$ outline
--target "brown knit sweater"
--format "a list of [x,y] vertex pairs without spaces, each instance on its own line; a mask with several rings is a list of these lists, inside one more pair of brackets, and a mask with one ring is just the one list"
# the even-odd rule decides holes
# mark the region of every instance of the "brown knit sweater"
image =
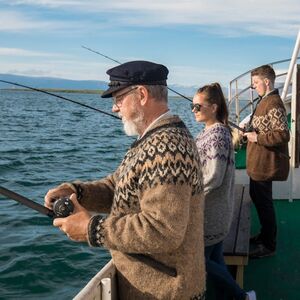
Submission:
[[277,90],[275,90],[262,99],[258,105],[252,120],[252,125],[258,134],[257,143],[248,142],[247,147],[247,173],[253,180],[260,181],[283,181],[287,179],[289,172],[288,143],[290,137],[289,132],[285,108]]
[[[182,121],[176,116],[167,116],[159,120],[150,131],[133,145],[126,154],[121,164],[115,173],[99,181],[78,183],[82,194],[81,203],[88,209],[102,213],[109,212],[108,217],[94,216],[91,220],[89,226],[89,243],[93,246],[103,246],[109,249],[118,272],[119,295],[120,299],[204,299],[205,281],[205,269],[203,249],[203,212],[204,206],[202,186],[202,177],[197,149],[192,137]],[[177,270],[177,276],[172,277],[156,267],[160,263]],[[127,253],[147,255],[147,262],[132,256]]]

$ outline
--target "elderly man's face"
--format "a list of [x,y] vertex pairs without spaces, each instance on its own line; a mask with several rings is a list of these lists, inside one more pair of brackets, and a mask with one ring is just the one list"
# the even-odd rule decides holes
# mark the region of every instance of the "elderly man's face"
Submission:
[[137,91],[138,87],[132,87],[127,89],[122,90],[113,95],[114,104],[113,105],[112,111],[117,113],[122,119],[124,126],[124,130],[127,135],[132,136],[141,134],[141,127],[144,118],[144,114],[141,108]]

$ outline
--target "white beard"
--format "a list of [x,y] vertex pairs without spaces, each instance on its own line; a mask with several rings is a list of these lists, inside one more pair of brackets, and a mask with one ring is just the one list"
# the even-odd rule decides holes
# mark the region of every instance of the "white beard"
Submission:
[[134,136],[139,135],[139,128],[141,128],[142,123],[143,125],[144,114],[141,112],[136,111],[136,116],[132,119],[130,120],[126,120],[126,119],[122,117],[123,126],[125,133],[129,136]]
[[136,124],[135,123],[133,120],[126,120],[122,119],[123,125],[124,130],[125,132],[128,136],[132,136],[139,135]]

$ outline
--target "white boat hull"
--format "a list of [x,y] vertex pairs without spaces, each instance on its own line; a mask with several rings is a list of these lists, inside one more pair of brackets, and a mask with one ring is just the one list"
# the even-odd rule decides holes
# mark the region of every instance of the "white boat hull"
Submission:
[[73,299],[76,300],[117,300],[117,286],[116,269],[114,265],[112,260],[110,260],[88,283]]

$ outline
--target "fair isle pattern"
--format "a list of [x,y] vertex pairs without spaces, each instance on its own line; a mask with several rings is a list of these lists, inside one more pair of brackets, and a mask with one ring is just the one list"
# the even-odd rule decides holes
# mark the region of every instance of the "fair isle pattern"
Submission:
[[277,107],[270,110],[267,115],[262,116],[258,116],[254,115],[252,122],[253,127],[258,130],[259,134],[267,134],[269,130],[273,130],[286,131],[288,130],[287,119],[285,111],[282,107]]
[[290,137],[285,109],[282,101],[278,93],[278,89],[274,91],[262,98],[262,99],[257,106],[253,117],[252,124],[257,133],[257,143],[247,142],[247,173],[254,181],[282,181],[287,179],[289,172],[288,144]]
[[201,162],[204,180],[205,208],[204,236],[205,246],[209,246],[215,244],[224,239],[228,232],[231,221],[232,212],[233,207],[232,202],[234,195],[233,196],[234,174],[235,170],[234,165],[234,153],[229,128],[223,124],[217,123],[202,131],[197,137],[196,142]]
[[[176,116],[169,115],[155,123],[149,131],[128,150],[123,161],[114,173],[103,179],[83,186],[83,201],[93,207],[95,201],[100,203],[98,213],[102,213],[102,197],[97,194],[103,194],[103,200],[110,209],[108,217],[104,222],[101,216],[94,216],[89,223],[89,241],[91,245],[98,246],[102,245],[110,250],[116,267],[120,274],[119,286],[125,299],[142,299],[141,295],[148,299],[203,299],[202,295],[205,288],[205,266],[203,252],[203,221],[204,201],[200,161],[196,146],[188,130],[180,119]],[[133,260],[131,256],[123,253],[130,253],[143,254],[168,267],[176,268],[178,280],[153,268],[141,260]],[[185,260],[192,261],[196,263],[188,266]],[[159,282],[160,289],[156,289]]]
[[201,164],[204,168],[206,166],[209,160],[221,160],[230,164],[234,164],[234,160],[230,157],[228,157],[228,153],[229,153],[232,146],[230,140],[231,142],[231,137],[228,128],[221,124],[215,124],[214,127],[208,130],[204,130],[197,136],[196,141],[197,146],[200,157]]
[[105,221],[105,217],[100,216],[102,215],[93,216],[89,223],[89,227],[88,229],[90,234],[88,235],[91,237],[89,241],[90,245],[96,247],[96,246],[100,247],[104,245],[103,226],[103,222]]
[[192,138],[189,132],[183,123],[179,122],[171,125],[165,125],[149,132],[140,140],[134,143],[132,147],[125,156],[117,172],[117,187],[114,198],[112,210],[112,214],[121,212],[125,213],[129,211],[140,211],[139,196],[141,192],[156,186],[165,184],[178,185],[189,184],[192,188],[192,195],[199,193],[202,189],[202,175],[199,169],[199,160],[196,147],[190,142]]

